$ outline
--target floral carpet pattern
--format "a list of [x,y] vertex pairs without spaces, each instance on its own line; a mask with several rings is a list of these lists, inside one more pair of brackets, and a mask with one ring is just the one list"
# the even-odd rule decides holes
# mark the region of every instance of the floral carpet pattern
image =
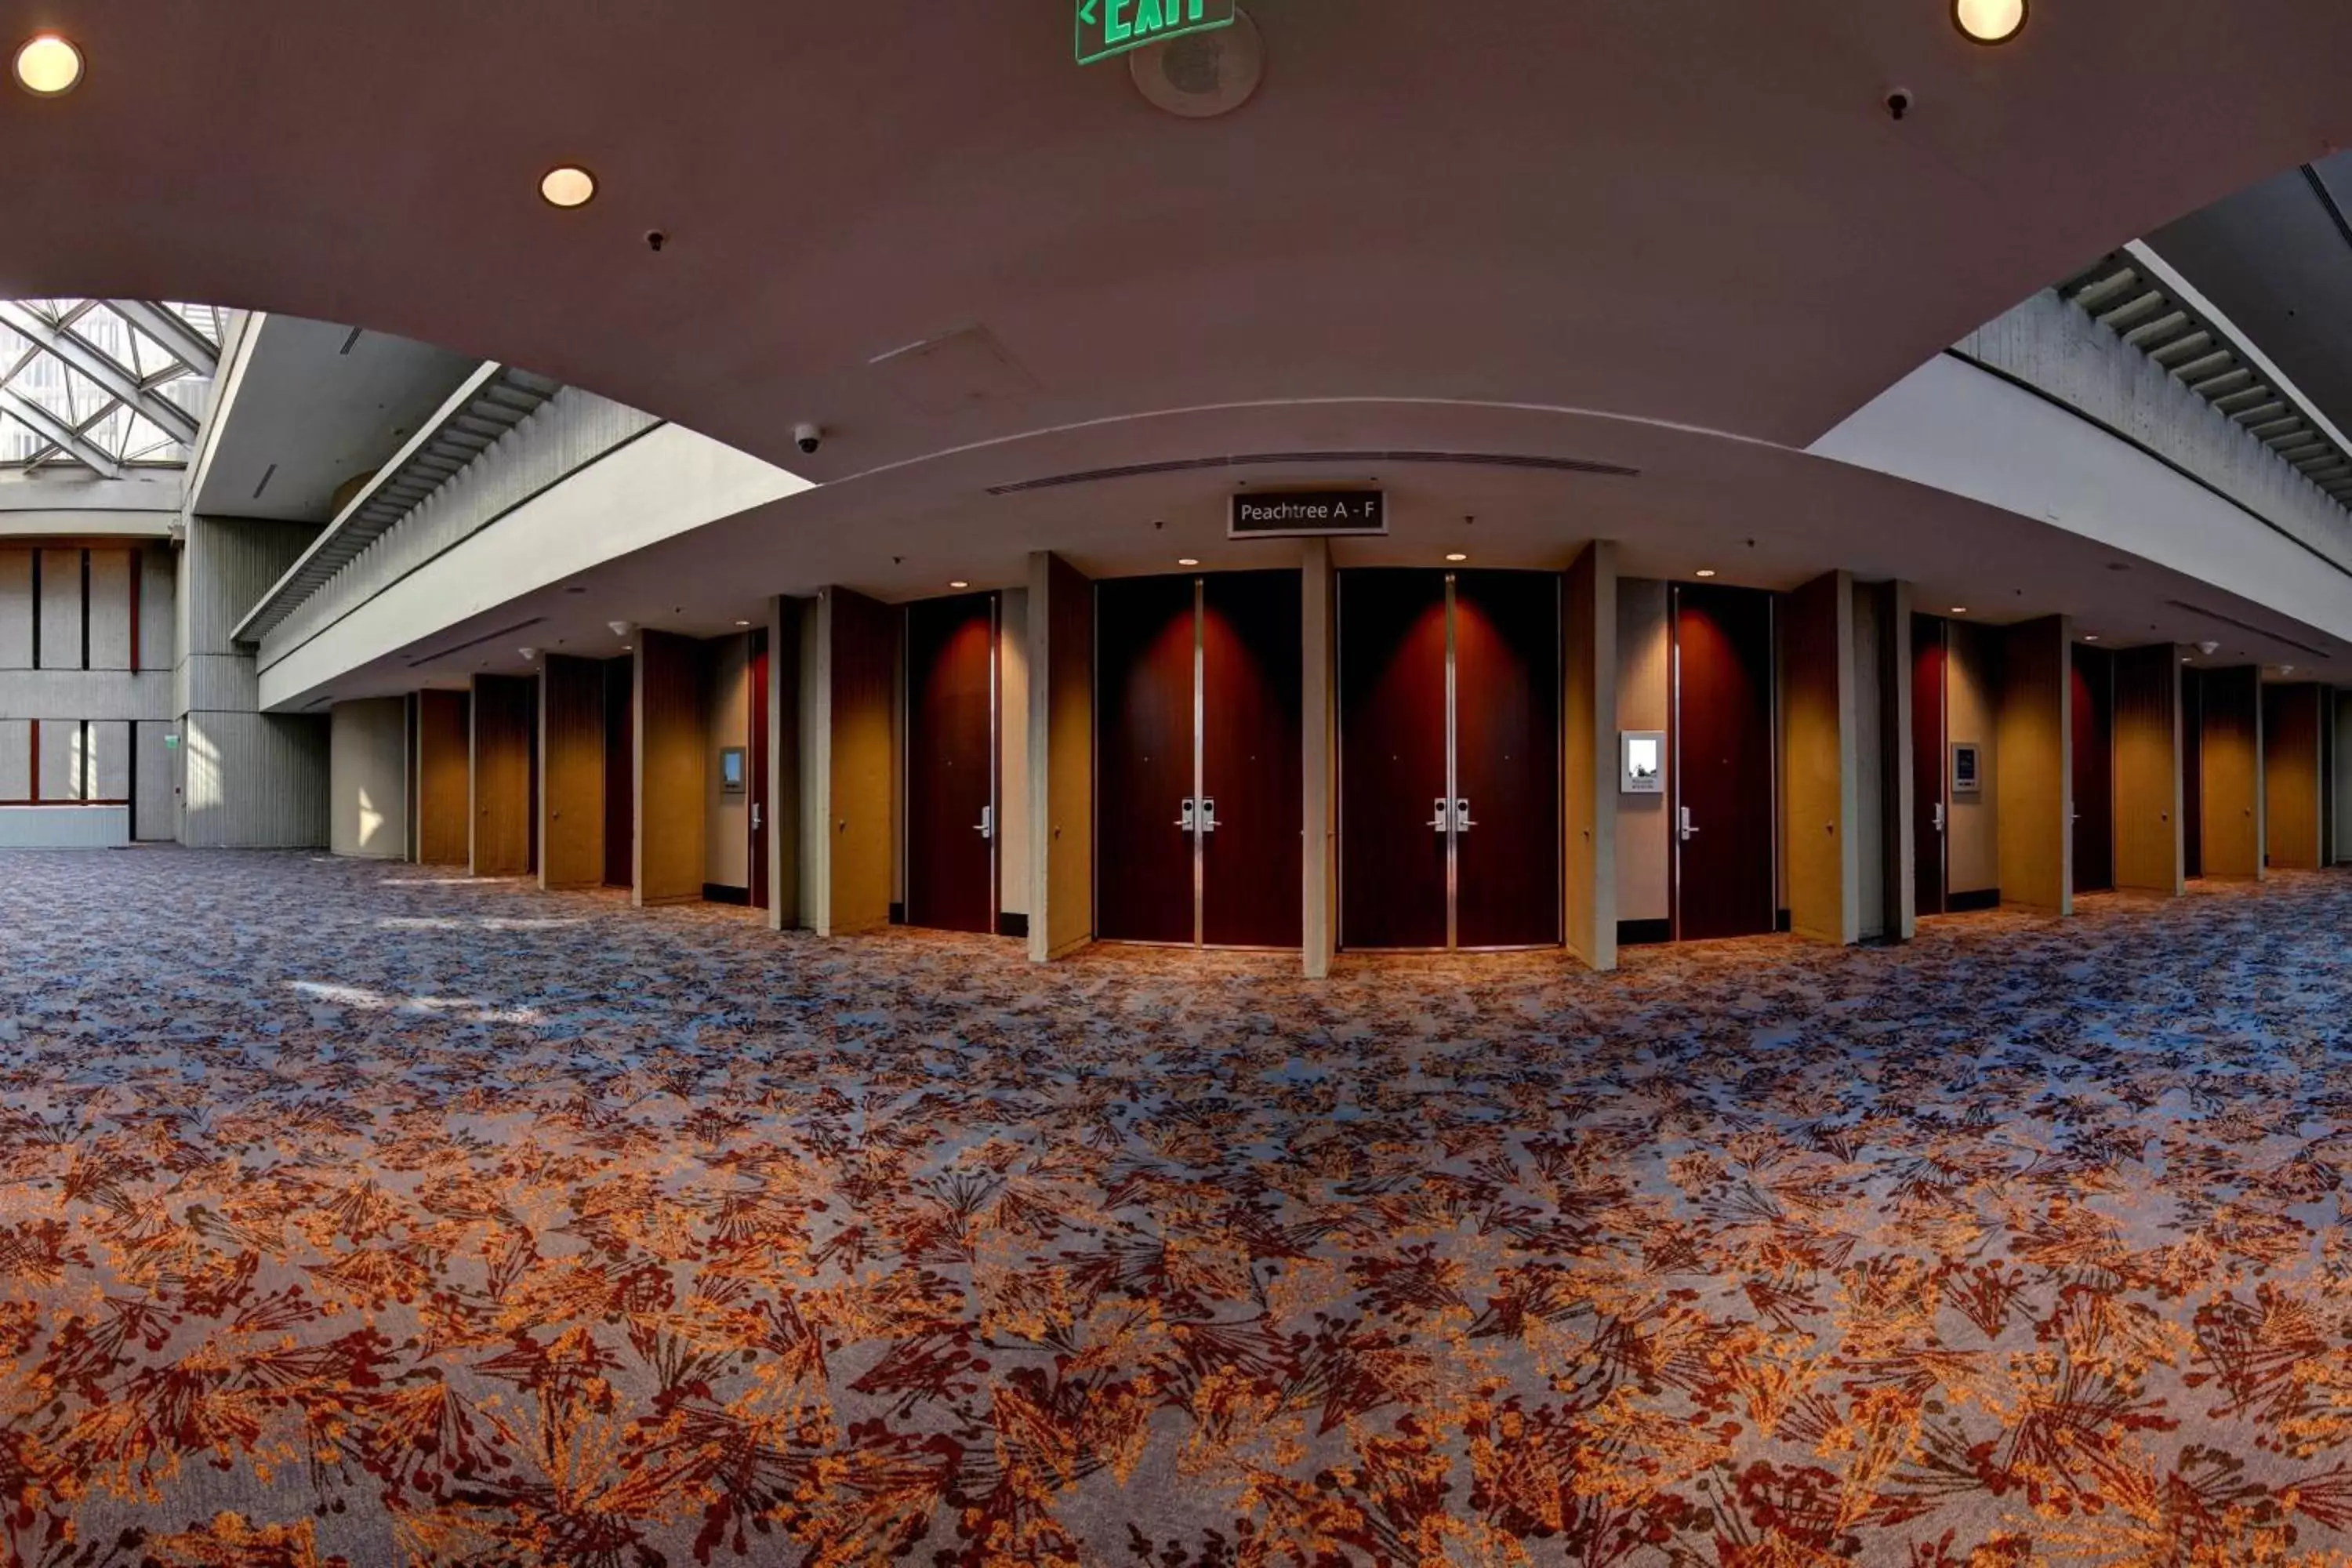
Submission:
[[1035,970],[1007,942],[903,931],[850,942],[772,934],[740,910],[659,910],[371,862],[162,850],[0,857],[0,1560],[50,1568],[340,1564],[1027,1563],[1175,1568],[1346,1563],[2116,1568],[2352,1562],[2352,876],[2303,875],[2159,903],[2095,900],[2071,923],[1991,913],[1933,922],[1910,949],[1838,952],[1773,941],[1633,952],[1619,976],[1582,975],[1554,956],[1355,962],[1314,985],[1280,958],[1108,949]]

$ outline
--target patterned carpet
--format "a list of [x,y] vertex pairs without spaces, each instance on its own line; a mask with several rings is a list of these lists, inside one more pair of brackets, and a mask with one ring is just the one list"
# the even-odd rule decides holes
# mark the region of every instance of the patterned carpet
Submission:
[[1832,952],[1773,942],[1640,952],[1608,980],[1539,957],[1354,963],[1317,987],[1277,959],[1111,950],[1038,972],[1001,942],[901,933],[856,944],[773,936],[735,910],[630,911],[622,901],[311,857],[144,852],[0,856],[0,1537],[25,1564],[1052,1563],[1160,1568],[1355,1563],[1961,1567],[2343,1563],[2352,1539],[2351,877],[2300,876],[2159,906],[2098,901],[2069,926],[1995,914],[1941,921],[1909,952]]

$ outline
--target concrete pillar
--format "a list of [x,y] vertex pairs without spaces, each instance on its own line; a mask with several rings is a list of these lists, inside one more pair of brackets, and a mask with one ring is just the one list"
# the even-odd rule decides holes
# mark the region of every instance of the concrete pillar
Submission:
[[605,668],[600,660],[548,654],[540,682],[539,722],[541,762],[539,795],[540,885],[548,889],[600,886],[605,881],[606,736],[605,731]]
[[1093,594],[1090,581],[1057,556],[1041,551],[1029,556],[1031,886],[1029,954],[1033,962],[1050,961],[1086,944],[1093,939]]
[[2265,875],[2264,842],[2266,801],[2260,669],[2252,666],[2204,670],[2201,681],[2202,875],[2210,878],[2259,879]]
[[884,928],[888,922],[893,884],[893,746],[898,616],[887,605],[846,589],[829,586],[803,613],[800,731],[802,745],[801,902],[803,924],[822,935],[849,934]]
[[1612,971],[1618,965],[1617,803],[1620,785],[1616,718],[1618,668],[1617,548],[1612,542],[1595,541],[1580,553],[1567,574],[1564,587],[1563,666],[1564,746],[1563,831],[1566,944],[1570,953],[1596,971]]
[[2317,870],[2325,862],[2321,826],[2325,813],[2322,782],[2324,765],[2321,689],[2312,682],[2264,686],[2263,731],[2265,858],[2270,868]]
[[772,930],[794,929],[803,923],[800,882],[803,814],[800,735],[802,665],[802,617],[804,601],[778,595],[770,600],[768,619],[769,676],[766,691],[754,694],[754,700],[768,704],[768,852],[770,857],[768,923]]
[[417,838],[415,856],[420,863],[434,865],[467,865],[470,858],[471,747],[470,695],[464,691],[427,690],[418,693],[416,745]]
[[2179,896],[2185,887],[2181,754],[2182,727],[2181,658],[2176,646],[2165,644],[2120,651],[2114,661],[2116,882],[2118,889]]
[[532,679],[481,675],[474,678],[471,708],[470,824],[469,872],[479,877],[520,877],[530,871],[533,801],[533,757],[537,700]]
[[2326,696],[2334,714],[2330,738],[2331,770],[2330,864],[2352,862],[2352,690],[2330,688]]
[[1328,978],[1336,954],[1338,922],[1338,859],[1336,577],[1328,540],[1305,541],[1302,549],[1302,824],[1303,971],[1308,979]]
[[1853,584],[1849,574],[1838,571],[1815,579],[1787,595],[1783,608],[1786,880],[1791,930],[1800,936],[1833,943],[1854,943],[1861,933],[1861,885]]
[[331,847],[337,856],[404,860],[408,853],[407,835],[405,700],[395,697],[337,703],[331,709],[330,782]]
[[2002,677],[1996,720],[1999,769],[1993,781],[1998,803],[2000,885],[2003,904],[2063,915],[2072,914],[2071,626],[2067,616],[2050,616],[2010,626],[2003,633]]
[[706,779],[700,647],[691,638],[640,627],[634,663],[635,857],[632,901],[640,907],[699,900],[704,883],[706,860]]

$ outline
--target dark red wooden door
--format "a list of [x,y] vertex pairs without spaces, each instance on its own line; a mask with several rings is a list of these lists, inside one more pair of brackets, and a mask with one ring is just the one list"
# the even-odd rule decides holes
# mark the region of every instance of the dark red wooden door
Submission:
[[1097,931],[1105,940],[1177,943],[1195,941],[1194,847],[1181,822],[1184,803],[1194,795],[1195,580],[1188,575],[1105,580],[1097,586]]
[[1676,938],[1702,940],[1769,932],[1778,924],[1774,873],[1775,774],[1773,736],[1773,643],[1771,595],[1759,590],[1677,584],[1675,590],[1675,736],[1672,774],[1676,787]]
[[634,653],[605,660],[605,885],[625,888],[634,884],[635,828],[635,764],[634,677]]
[[2102,649],[2077,645],[2072,648],[2072,763],[2074,792],[2074,890],[2077,892],[2107,891],[2114,888],[2113,735],[2113,657]]
[[1202,579],[1201,649],[1202,795],[1213,805],[1215,828],[1202,835],[1202,937],[1206,943],[1223,946],[1297,947],[1302,940],[1301,582],[1296,571],[1213,574]]
[[2201,672],[2192,668],[2182,671],[2181,769],[2182,825],[2184,877],[2193,879],[2202,877],[2202,792],[2203,684]]
[[1447,625],[1444,574],[1434,571],[1360,569],[1341,573],[1339,588],[1339,676],[1340,719],[1340,940],[1349,948],[1444,948],[1448,941],[1447,835],[1430,826],[1448,792],[1446,686]]
[[1454,575],[1455,794],[1464,809],[1455,836],[1455,942],[1464,949],[1555,945],[1560,939],[1560,583],[1556,574],[1528,572],[1464,572]]
[[1948,765],[1947,760],[1947,624],[1939,617],[1921,615],[1913,616],[1912,716],[1912,749],[1915,788],[1914,848],[1916,909],[1919,915],[1940,914],[1946,908],[1948,821]]
[[770,651],[765,628],[751,633],[748,777],[750,881],[751,907],[765,910],[771,904],[769,837],[772,828],[769,767],[769,717]]
[[994,815],[996,786],[994,689],[995,596],[979,594],[917,602],[907,608],[908,728],[907,749],[907,921],[911,925],[955,931],[991,932],[995,925]]

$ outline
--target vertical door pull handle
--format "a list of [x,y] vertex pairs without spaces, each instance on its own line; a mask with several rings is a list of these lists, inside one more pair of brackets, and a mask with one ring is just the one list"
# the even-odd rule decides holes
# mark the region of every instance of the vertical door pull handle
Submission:
[[1690,808],[1685,805],[1678,808],[1678,826],[1679,837],[1685,842],[1696,835],[1701,830],[1692,824]]
[[1198,804],[1198,824],[1200,831],[1205,834],[1215,831],[1218,826],[1214,810],[1214,803],[1213,797],[1201,797]]
[[982,805],[981,818],[975,829],[984,839],[992,839],[993,830],[993,805]]
[[1946,807],[1943,802],[1936,802],[1933,806],[1933,828],[1938,833],[1944,832],[1946,827]]
[[1451,803],[1444,797],[1438,797],[1434,803],[1434,818],[1431,823],[1424,825],[1441,833],[1448,832],[1452,826],[1451,814]]
[[1195,801],[1191,797],[1187,797],[1181,802],[1181,814],[1180,818],[1175,825],[1184,831],[1190,833],[1195,829]]
[[750,810],[750,823],[751,830],[755,833],[761,830],[762,818],[761,803],[752,802]]
[[1470,816],[1471,809],[1470,803],[1465,796],[1455,801],[1455,824],[1457,830],[1466,831],[1475,826]]

